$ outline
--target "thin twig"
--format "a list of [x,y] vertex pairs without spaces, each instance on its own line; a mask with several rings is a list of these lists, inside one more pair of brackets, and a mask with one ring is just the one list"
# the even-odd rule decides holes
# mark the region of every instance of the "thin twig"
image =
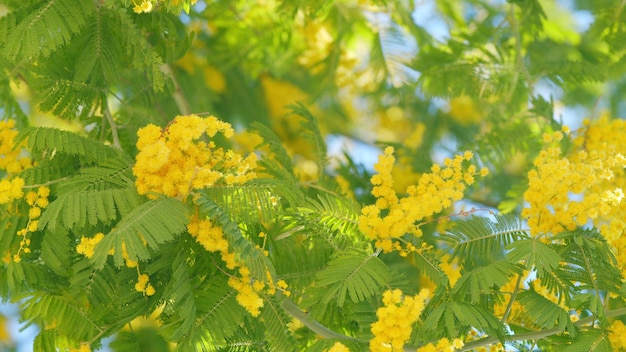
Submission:
[[108,106],[108,103],[105,102],[103,108],[103,113],[111,129],[112,136],[113,142],[113,147],[118,148],[116,149],[122,150],[118,134],[116,122],[115,122],[113,117]]

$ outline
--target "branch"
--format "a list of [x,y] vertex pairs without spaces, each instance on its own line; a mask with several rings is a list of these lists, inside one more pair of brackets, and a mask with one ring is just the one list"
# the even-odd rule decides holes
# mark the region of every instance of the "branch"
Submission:
[[320,336],[324,338],[331,339],[338,339],[357,340],[353,337],[350,337],[336,332],[331,330],[317,321],[311,317],[306,313],[299,308],[292,300],[283,295],[281,304],[284,310],[292,317],[298,320],[305,326]]
[[[512,335],[505,337],[505,341],[538,340],[553,335],[564,332],[562,328],[556,327],[550,329],[537,331],[521,334]],[[498,338],[491,336],[482,339],[470,342],[464,345],[464,347],[459,351],[468,351],[485,346],[500,342]],[[592,323],[598,318],[594,315],[592,315],[579,320],[573,323],[576,327],[580,327]],[[614,317],[626,314],[626,306],[618,309],[607,311],[605,313],[605,317]]]
[[118,148],[116,149],[122,150],[122,149],[119,138],[117,128],[117,126],[111,113],[107,103],[106,101],[103,105],[103,113],[105,117],[111,128],[111,130],[113,141],[113,147]]
[[175,77],[170,65],[166,64],[162,64],[160,68],[163,73],[171,78],[174,85],[174,92],[171,94],[176,104],[181,115],[190,115],[190,108],[189,103],[184,95],[180,86],[178,82]]

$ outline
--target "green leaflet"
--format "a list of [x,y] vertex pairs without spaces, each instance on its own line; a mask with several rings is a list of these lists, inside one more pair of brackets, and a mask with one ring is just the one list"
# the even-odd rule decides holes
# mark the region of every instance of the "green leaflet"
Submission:
[[459,333],[470,327],[476,328],[480,331],[484,331],[491,335],[497,336],[499,339],[503,339],[505,335],[504,325],[489,312],[478,306],[463,302],[457,301],[445,301],[440,303],[431,311],[423,313],[423,325],[432,331],[444,332],[444,336],[452,338],[459,336]]
[[327,290],[321,299],[322,303],[327,304],[333,300],[336,300],[336,305],[340,307],[344,305],[347,295],[354,302],[362,301],[378,293],[390,279],[389,269],[376,255],[359,250],[354,249],[338,253],[328,264],[325,269],[317,273],[316,278],[316,285]]
[[534,323],[535,323],[543,328],[550,328],[557,327],[561,331],[567,331],[572,337],[576,336],[577,331],[569,316],[569,312],[560,307],[558,304],[553,302],[532,290],[528,290],[519,293],[518,298],[519,303],[523,305],[525,312],[534,318]]
[[510,277],[516,274],[521,274],[522,271],[520,267],[505,261],[498,261],[463,273],[454,286],[451,293],[458,296],[465,301],[472,303],[476,303],[480,302],[481,295],[485,295],[492,294],[494,290],[497,290],[509,281]]
[[358,219],[360,214],[358,206],[350,200],[329,195],[325,193],[321,193],[317,195],[317,199],[311,198],[307,198],[306,205],[298,207],[298,211],[302,216],[301,221],[320,224],[325,228],[340,235],[354,238],[360,236],[358,229]]
[[[51,1],[41,1],[28,7],[24,7],[19,15],[29,14],[25,17],[20,19],[12,30],[10,35],[6,37],[5,56],[19,62],[22,58],[35,59],[40,55],[47,56],[54,51],[70,42],[82,28],[95,8],[91,2],[68,0],[53,0]],[[55,28],[54,32],[49,28]]]
[[264,322],[264,326],[265,330],[264,337],[272,351],[287,351],[292,350],[295,345],[296,347],[296,342],[288,329],[288,323],[292,322],[292,317],[286,314],[278,299],[274,296],[262,294],[262,296],[264,303],[259,319]]
[[110,157],[120,157],[119,151],[98,141],[81,136],[75,133],[58,129],[45,127],[39,127],[35,128],[28,128],[22,129],[14,139],[16,145],[27,139],[26,145],[33,155],[42,154],[43,159],[53,159],[57,153],[77,156],[86,162],[90,163],[106,159]]
[[253,219],[257,219],[268,222],[277,217],[282,211],[281,204],[272,187],[251,182],[245,184],[236,186],[214,186],[203,190],[203,193],[221,207],[234,221],[238,222]]
[[57,321],[60,330],[65,336],[69,336],[78,340],[87,340],[103,330],[93,319],[87,312],[87,302],[75,300],[74,298],[70,298],[54,295],[34,295],[23,303],[22,307],[24,311],[23,316],[29,323],[33,323],[49,321]]
[[109,225],[119,217],[125,216],[138,207],[143,202],[143,198],[138,194],[134,188],[127,188],[125,189],[87,190],[62,195],[55,199],[43,212],[39,221],[39,225],[40,229],[48,228],[53,231],[60,226],[68,230],[76,228],[83,228],[87,226],[93,226],[99,223]]
[[237,224],[230,219],[228,214],[219,206],[213,201],[201,193],[196,202],[200,210],[201,214],[208,216],[212,220],[218,223],[222,228],[225,236],[233,250],[241,259],[251,272],[251,276],[255,278],[265,278],[267,270],[275,278],[275,272],[274,267],[267,257],[246,238],[242,234]]
[[494,258],[501,257],[505,249],[509,245],[517,246],[524,239],[530,238],[524,229],[519,219],[513,215],[500,215],[494,214],[494,221],[489,218],[473,216],[467,219],[460,219],[455,221],[453,227],[445,233],[440,235],[441,239],[447,242],[453,251],[451,257],[459,259],[459,265],[472,267],[478,264],[490,263]]
[[122,219],[110,233],[106,234],[103,240],[96,246],[92,261],[99,270],[105,265],[109,250],[114,249],[114,263],[118,268],[124,263],[122,246],[125,245],[128,256],[132,260],[145,260],[151,257],[147,248],[155,249],[161,244],[173,240],[179,234],[185,230],[188,221],[186,205],[177,199],[169,198],[159,198],[144,203],[135,208]]

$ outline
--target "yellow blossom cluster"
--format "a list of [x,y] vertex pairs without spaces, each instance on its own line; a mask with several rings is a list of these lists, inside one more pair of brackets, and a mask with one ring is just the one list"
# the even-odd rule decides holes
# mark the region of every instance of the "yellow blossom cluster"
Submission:
[[[230,251],[228,242],[224,236],[223,229],[208,219],[202,219],[195,213],[190,219],[186,230],[209,252],[219,252],[225,264],[226,268],[233,270],[238,269],[239,276],[231,276],[228,281],[228,285],[238,291],[236,298],[239,304],[247,310],[254,317],[258,316],[263,305],[263,301],[259,294],[263,292],[274,295],[277,288],[282,291],[285,295],[289,296],[288,285],[284,280],[280,280],[274,284],[273,278],[269,272],[266,273],[266,280],[260,280],[252,277],[248,268],[237,260],[235,253]],[[260,232],[259,237],[265,237],[265,233]]]
[[329,349],[325,350],[325,352],[350,352],[350,349],[341,343],[339,342],[335,342],[335,344]]
[[[612,207],[619,205],[623,196],[621,188],[616,187],[605,189],[600,193],[598,187],[602,188],[626,166],[626,158],[610,145],[603,149],[576,148],[567,155],[563,155],[559,143],[564,135],[560,130],[552,134],[544,134],[544,140],[548,145],[537,157],[534,162],[535,168],[528,173],[529,185],[523,197],[530,205],[522,211],[522,216],[528,219],[531,235],[545,237],[564,231],[570,231],[591,221],[596,221],[599,216],[609,214]],[[573,199],[572,195],[577,195],[579,199]]]
[[14,143],[14,139],[18,132],[15,126],[15,120],[0,120],[0,170],[4,170],[9,175],[14,175],[32,166],[32,162],[31,159],[24,155],[22,148],[15,147]]
[[139,292],[141,292],[147,296],[151,296],[155,294],[155,289],[149,282],[149,275],[145,274],[138,273],[138,280],[136,284],[135,285],[135,289]]
[[22,189],[25,183],[23,179],[19,177],[14,177],[10,180],[4,179],[0,180],[0,204],[6,204],[11,202],[22,197],[23,195],[23,191]]
[[[137,270],[138,280],[135,286],[136,291],[140,292],[147,296],[153,296],[156,292],[155,288],[149,283],[149,276],[146,274],[142,274],[139,269],[139,264],[137,261],[130,259],[126,249],[125,243],[122,243],[122,254],[125,261],[125,266],[129,268],[136,268]],[[92,258],[94,253],[95,248],[105,236],[103,233],[97,233],[92,237],[87,237],[83,236],[76,248],[77,253],[81,254],[88,258]],[[115,249],[111,249],[108,254],[113,255]]]
[[80,243],[77,245],[76,249],[77,253],[84,255],[88,258],[93,258],[94,250],[96,246],[104,237],[104,233],[98,233],[92,237],[81,237]]
[[231,125],[212,116],[205,118],[194,115],[178,116],[166,127],[162,129],[155,125],[151,124],[139,130],[137,145],[139,152],[136,158],[136,163],[133,168],[133,172],[136,177],[136,187],[140,194],[158,193],[173,197],[184,198],[194,189],[200,189],[212,186],[222,182],[228,185],[235,185],[244,183],[256,177],[254,170],[256,166],[256,154],[251,153],[245,158],[231,150],[217,149],[213,141],[205,142],[200,139],[204,136],[212,138],[219,132],[227,138],[231,138],[234,133]]
[[412,329],[411,325],[418,320],[425,306],[425,301],[429,298],[430,292],[424,288],[416,296],[403,296],[402,290],[397,289],[384,291],[382,301],[384,305],[376,311],[377,321],[371,325],[371,331],[374,336],[370,341],[370,351],[375,352],[382,352],[401,351],[405,343],[410,337]]
[[615,320],[610,326],[608,338],[614,351],[626,350],[626,325],[620,320]]
[[38,219],[42,213],[42,209],[48,206],[49,202],[48,197],[50,193],[50,188],[43,186],[38,188],[37,192],[31,191],[27,193],[25,199],[30,208],[28,212],[28,222],[25,228],[18,231],[17,235],[22,237],[18,251],[13,257],[14,262],[21,262],[21,252],[30,253],[30,249],[29,246],[31,241],[28,237],[28,234],[37,230],[38,226]]
[[430,343],[424,346],[417,349],[417,352],[452,352],[460,349],[465,345],[461,339],[453,339],[451,342],[448,338],[443,338],[435,343]]
[[[626,121],[619,119],[609,119],[606,115],[592,122],[586,121],[584,128],[574,140],[574,145],[580,150],[586,150],[590,154],[595,153],[598,159],[604,161],[606,169],[599,171],[599,178],[598,182],[587,184],[585,191],[585,197],[600,197],[604,206],[599,209],[597,218],[593,223],[599,229],[601,233],[614,248],[619,267],[626,279],[626,236],[622,236],[626,231],[626,204],[623,200],[626,187],[626,173],[623,169],[623,160],[626,155]],[[615,165],[610,164],[614,159]]]
[[18,146],[14,146],[14,139],[18,132],[15,128],[15,120],[0,120],[0,174],[6,174],[0,180],[0,204],[7,204],[23,196],[23,187],[25,183],[23,179],[14,175],[32,166],[32,162],[30,158],[24,155],[24,150]]
[[592,123],[587,123],[572,140],[572,146],[568,153],[563,153],[559,142],[570,133],[567,129],[544,135],[545,149],[541,151],[534,162],[535,168],[528,173],[529,185],[524,197],[529,206],[522,211],[522,215],[527,219],[532,235],[547,240],[554,234],[564,231],[570,231],[580,226],[591,224],[599,229],[611,245],[616,248],[619,265],[626,269],[626,242],[621,234],[626,230],[626,203],[622,202],[626,185],[626,176],[624,172],[626,165],[626,144],[623,140],[626,136],[626,126],[622,120],[612,120],[604,117]]
[[468,151],[451,159],[445,159],[444,166],[434,165],[431,169],[431,173],[423,174],[418,181],[417,185],[410,185],[406,191],[407,197],[399,198],[393,187],[394,181],[392,175],[393,165],[395,160],[393,147],[387,147],[373,168],[379,172],[370,179],[373,186],[372,193],[377,199],[375,204],[363,207],[359,219],[359,228],[367,237],[376,240],[376,246],[387,252],[394,250],[393,239],[399,238],[408,233],[417,236],[421,236],[420,221],[449,207],[455,202],[463,198],[465,187],[474,183],[477,175],[485,176],[489,171],[485,168],[479,171],[472,164],[464,170],[463,162],[469,160],[473,157],[473,153]]
[[494,316],[501,318],[503,318],[508,306],[511,305],[506,322],[513,322],[523,326],[526,321],[527,316],[524,307],[517,301],[510,302],[513,297],[514,299],[514,294],[520,290],[519,284],[523,284],[529,273],[525,272],[520,281],[519,275],[512,276],[507,283],[500,288],[500,291],[504,296],[502,301],[495,304],[494,307]]

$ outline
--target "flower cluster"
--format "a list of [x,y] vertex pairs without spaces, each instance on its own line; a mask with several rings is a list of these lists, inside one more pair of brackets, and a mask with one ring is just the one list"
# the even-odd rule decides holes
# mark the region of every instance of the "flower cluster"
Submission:
[[371,331],[374,336],[370,341],[370,350],[374,352],[385,351],[400,351],[404,348],[404,343],[409,339],[412,329],[411,325],[418,320],[421,313],[430,294],[428,290],[422,289],[419,294],[413,297],[409,296],[403,296],[402,290],[396,289],[394,290],[388,290],[384,292],[382,301],[384,306],[378,309],[376,313],[378,320],[371,325]]
[[339,342],[335,342],[335,344],[329,349],[324,351],[327,352],[350,352],[350,349],[341,343]]
[[48,206],[49,202],[48,197],[50,193],[50,188],[43,186],[38,188],[37,192],[31,191],[26,194],[25,199],[30,208],[28,212],[28,221],[27,226],[17,232],[17,235],[22,237],[18,251],[13,257],[14,262],[21,262],[21,252],[30,253],[30,238],[28,238],[28,234],[37,230],[38,226],[38,219],[42,213],[42,209]]
[[626,325],[620,320],[616,320],[610,326],[608,338],[614,351],[622,350],[626,350]]
[[[147,296],[153,296],[156,292],[155,288],[149,283],[149,276],[146,274],[142,274],[139,269],[139,263],[129,258],[126,248],[125,243],[122,243],[122,254],[127,268],[136,268],[137,270],[138,280],[135,286],[136,291],[140,292]],[[91,237],[82,237],[76,248],[77,253],[81,254],[88,258],[92,258],[94,253],[95,248],[105,236],[103,233],[98,233]],[[113,255],[115,249],[111,249],[108,254]]]
[[136,187],[140,194],[158,193],[173,197],[184,198],[194,189],[200,189],[212,186],[221,182],[230,185],[242,184],[257,176],[253,171],[256,166],[256,154],[250,154],[245,158],[231,150],[217,149],[213,141],[205,142],[200,139],[203,135],[213,139],[219,131],[227,138],[231,138],[234,132],[230,124],[221,121],[214,117],[202,118],[195,115],[177,116],[166,128],[162,129],[155,125],[151,124],[139,130],[137,145],[139,152],[136,158],[136,163],[133,168],[133,172],[136,177]]
[[14,139],[18,132],[15,128],[15,120],[2,120],[0,123],[0,170],[6,175],[0,181],[0,204],[7,204],[19,198],[23,197],[23,187],[25,183],[23,179],[14,175],[31,166],[32,162],[30,158],[24,155],[24,149],[14,146]]
[[451,342],[448,338],[443,338],[435,343],[430,343],[424,346],[417,349],[417,352],[452,352],[461,349],[464,345],[463,341],[459,339],[453,339]]
[[418,236],[422,235],[419,222],[449,207],[455,202],[463,198],[465,187],[474,183],[476,175],[485,176],[489,171],[484,168],[478,172],[475,166],[471,165],[464,171],[463,162],[471,159],[474,155],[468,150],[462,155],[458,155],[451,159],[445,159],[444,166],[434,165],[431,169],[431,173],[423,174],[416,185],[412,185],[407,188],[407,196],[400,200],[393,187],[392,169],[395,160],[393,147],[387,147],[374,168],[378,173],[371,178],[371,182],[374,186],[372,192],[377,199],[375,204],[363,207],[359,219],[359,229],[370,238],[376,240],[376,246],[387,252],[394,250],[393,239],[399,238],[408,233]]
[[14,177],[10,180],[4,179],[0,180],[0,204],[6,204],[11,202],[22,197],[23,195],[23,191],[22,189],[25,183],[23,179],[19,177]]
[[626,144],[623,139],[626,138],[626,125],[623,120],[613,120],[603,117],[592,123],[588,122],[571,141],[572,146],[568,153],[562,152],[559,143],[568,129],[543,136],[547,146],[534,161],[535,169],[528,172],[529,186],[523,197],[530,205],[521,212],[528,221],[532,235],[541,237],[545,240],[549,240],[550,236],[559,232],[573,230],[578,227],[590,224],[600,229],[601,233],[616,250],[616,255],[620,268],[626,268],[626,241],[622,235],[626,229],[626,203],[622,202],[626,185],[626,175],[624,171],[626,164]]
[[23,150],[18,146],[17,149],[14,144],[14,139],[18,132],[15,128],[15,120],[4,120],[0,122],[0,170],[5,170],[8,175],[16,174],[32,166],[32,162],[31,159],[23,154]]
[[[528,173],[529,185],[524,197],[530,206],[522,210],[522,216],[527,218],[532,235],[544,237],[564,231],[570,231],[591,221],[597,220],[599,216],[608,214],[613,206],[619,204],[623,195],[621,188],[605,188],[606,182],[614,178],[626,165],[626,158],[611,147],[607,145],[605,149],[577,148],[571,151],[570,155],[564,156],[558,143],[563,137],[563,133],[559,131],[552,134],[546,134],[543,139],[548,145],[546,149],[542,150],[534,162],[535,168]],[[572,194],[577,195],[579,199],[573,199]]]
[[[270,272],[266,273],[266,280],[260,280],[257,278],[252,278],[249,270],[244,264],[237,260],[235,253],[230,251],[228,242],[224,236],[223,229],[215,224],[210,219],[200,219],[196,213],[190,219],[186,230],[209,252],[219,252],[226,267],[231,270],[238,270],[239,276],[231,276],[228,281],[228,285],[238,291],[236,298],[239,304],[247,310],[254,317],[258,316],[264,304],[262,299],[259,294],[263,292],[270,294],[275,294],[277,288],[282,291],[286,296],[290,295],[285,281],[279,280],[275,285]],[[263,237],[265,236],[262,232],[259,236]]]

